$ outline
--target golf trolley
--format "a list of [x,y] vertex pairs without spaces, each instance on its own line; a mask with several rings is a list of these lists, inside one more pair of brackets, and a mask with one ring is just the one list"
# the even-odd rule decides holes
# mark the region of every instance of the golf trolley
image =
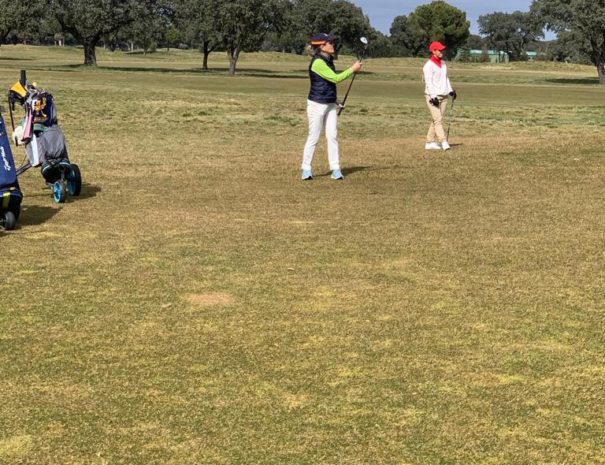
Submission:
[[[29,168],[40,166],[42,176],[53,194],[53,200],[57,203],[63,203],[66,199],[67,195],[76,196],[80,195],[82,183],[81,173],[77,164],[70,162],[64,135],[58,124],[57,114],[52,95],[44,89],[40,88],[34,83],[30,84],[26,83],[26,74],[22,69],[20,79],[10,88],[8,96],[14,142],[18,145],[24,144],[27,156],[26,162],[16,170],[19,176]],[[16,102],[23,107],[25,114],[24,118],[15,126],[13,116]]]
[[80,195],[81,189],[81,176],[79,166],[64,159],[59,161],[53,160],[45,162],[41,168],[41,172],[48,187],[53,191],[53,200],[57,203],[64,203],[67,194],[74,196]]

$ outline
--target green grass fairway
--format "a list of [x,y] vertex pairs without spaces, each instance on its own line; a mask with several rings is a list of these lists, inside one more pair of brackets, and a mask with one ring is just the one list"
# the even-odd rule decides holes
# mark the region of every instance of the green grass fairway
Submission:
[[[451,79],[458,91],[448,153],[424,151],[428,119],[420,76],[423,59],[369,59],[338,122],[344,182],[330,180],[324,140],[315,157],[313,182],[298,180],[306,130],[307,58],[280,54],[244,54],[235,77],[228,77],[224,54],[211,54],[211,73],[202,73],[200,53],[178,50],[147,55],[98,52],[99,69],[82,68],[82,50],[0,46],[0,87],[6,90],[26,68],[30,79],[53,92],[72,160],[80,165],[84,180],[82,196],[55,205],[38,171],[31,169],[20,178],[25,198],[17,230],[0,233],[0,465],[198,465],[202,464],[391,465],[605,465],[605,170],[605,90],[592,67],[547,64],[473,65],[451,64]],[[25,157],[22,147],[13,148],[17,164]],[[340,57],[340,70],[353,59]]]

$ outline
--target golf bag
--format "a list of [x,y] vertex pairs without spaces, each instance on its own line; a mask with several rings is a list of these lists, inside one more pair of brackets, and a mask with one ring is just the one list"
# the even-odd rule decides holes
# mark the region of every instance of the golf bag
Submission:
[[15,166],[5,123],[1,113],[0,114],[0,228],[8,230],[14,229],[16,222],[19,217],[22,198],[22,194],[19,188]]
[[11,118],[15,103],[19,103],[24,110],[25,116],[14,128],[13,137],[17,145],[24,144],[27,155],[28,162],[18,170],[20,174],[30,167],[40,166],[42,176],[47,184],[52,189],[54,200],[59,203],[64,201],[67,193],[74,196],[79,195],[81,190],[81,176],[79,168],[76,164],[70,162],[65,137],[58,124],[57,112],[52,94],[34,84],[27,84],[25,80],[25,72],[22,71],[20,80],[9,89],[9,105],[11,109]]

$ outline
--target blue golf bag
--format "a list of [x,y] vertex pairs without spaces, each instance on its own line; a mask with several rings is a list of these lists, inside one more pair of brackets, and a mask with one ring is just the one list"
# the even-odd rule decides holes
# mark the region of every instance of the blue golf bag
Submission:
[[5,123],[1,113],[0,114],[0,228],[7,230],[14,229],[17,220],[20,214],[20,208],[23,195],[19,188],[17,177],[16,170]]

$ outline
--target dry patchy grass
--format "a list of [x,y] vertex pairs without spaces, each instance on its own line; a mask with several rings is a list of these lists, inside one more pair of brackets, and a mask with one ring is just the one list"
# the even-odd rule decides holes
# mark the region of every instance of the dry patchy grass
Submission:
[[73,159],[81,165],[84,181],[82,196],[57,207],[33,169],[21,181],[26,196],[18,230],[0,236],[3,251],[0,378],[0,463],[45,464],[287,464],[468,464],[605,463],[603,408],[603,238],[602,88],[583,82],[592,70],[551,67],[511,69],[453,66],[461,97],[456,105],[449,153],[427,153],[422,149],[427,120],[415,60],[376,60],[356,83],[349,107],[339,121],[345,182],[330,181],[324,147],[316,154],[315,181],[300,183],[298,169],[305,134],[305,58],[251,55],[242,60],[242,76],[229,78],[220,72],[201,74],[197,68],[199,55],[179,51],[148,56],[101,55],[101,70],[81,69],[79,51],[3,48],[0,57],[13,57],[0,72],[6,88],[26,66],[31,77],[54,92]]

